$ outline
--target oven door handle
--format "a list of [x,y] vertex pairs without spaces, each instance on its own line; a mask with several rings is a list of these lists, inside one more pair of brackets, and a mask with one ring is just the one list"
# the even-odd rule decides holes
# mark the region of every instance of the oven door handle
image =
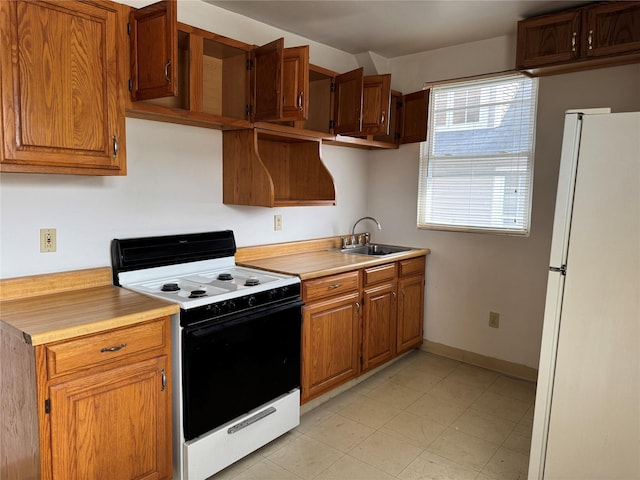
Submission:
[[197,338],[207,336],[228,327],[235,326],[254,321],[267,315],[271,315],[286,310],[294,308],[299,308],[305,303],[300,300],[294,301],[261,310],[248,315],[242,313],[236,314],[211,326],[201,326],[192,330],[190,329],[186,329],[189,335]]

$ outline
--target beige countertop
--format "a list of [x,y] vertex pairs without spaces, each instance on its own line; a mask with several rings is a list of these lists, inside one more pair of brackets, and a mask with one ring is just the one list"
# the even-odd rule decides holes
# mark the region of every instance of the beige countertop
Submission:
[[[110,268],[106,268],[3,280],[0,284],[2,301],[0,303],[0,328],[23,338],[26,343],[36,345],[67,339],[129,325],[173,314],[179,311],[178,305],[153,298],[111,285]],[[62,286],[56,289],[55,285],[62,279],[71,279],[76,288],[69,290]],[[23,292],[23,296],[19,296],[19,286]],[[83,285],[83,279],[88,280]]]
[[334,238],[255,247],[249,247],[238,249],[236,256],[236,262],[243,266],[259,268],[280,273],[295,275],[305,280],[348,271],[426,255],[430,254],[430,249],[416,248],[403,252],[381,256],[370,256],[329,251],[329,249],[339,247],[339,237]]

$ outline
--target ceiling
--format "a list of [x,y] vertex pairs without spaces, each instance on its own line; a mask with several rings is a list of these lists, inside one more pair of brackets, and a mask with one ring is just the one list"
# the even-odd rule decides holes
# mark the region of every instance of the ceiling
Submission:
[[204,0],[207,2],[261,22],[352,54],[372,52],[387,59],[409,54],[511,34],[515,35],[517,20],[593,2],[573,0],[415,0],[411,1],[365,0],[290,0],[280,1],[260,0],[256,1],[234,0]]

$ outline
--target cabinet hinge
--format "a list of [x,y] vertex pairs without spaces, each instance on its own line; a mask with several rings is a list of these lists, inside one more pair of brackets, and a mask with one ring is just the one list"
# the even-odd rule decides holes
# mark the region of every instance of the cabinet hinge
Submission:
[[404,105],[402,101],[398,101],[396,104],[396,108],[399,109],[403,107]]
[[400,140],[401,137],[399,132],[395,132],[394,136],[394,140]]
[[128,87],[129,91],[132,91],[133,87],[132,83],[132,79],[129,79],[128,82]]
[[336,123],[335,120],[330,120],[329,123],[329,129],[334,129],[336,127]]
[[364,359],[363,356],[360,356],[360,363],[361,367],[362,367],[364,363]]
[[336,88],[336,83],[334,82],[332,82],[330,86],[330,92],[335,92]]
[[249,117],[252,115],[253,111],[252,106],[251,104],[247,104],[246,107],[246,116]]
[[46,415],[47,414],[49,414],[51,410],[50,399],[45,399],[44,406]]
[[254,60],[252,59],[247,59],[246,64],[246,68],[247,70],[251,70],[253,68],[254,64]]
[[131,24],[129,23],[127,23],[127,33],[130,37],[131,33]]

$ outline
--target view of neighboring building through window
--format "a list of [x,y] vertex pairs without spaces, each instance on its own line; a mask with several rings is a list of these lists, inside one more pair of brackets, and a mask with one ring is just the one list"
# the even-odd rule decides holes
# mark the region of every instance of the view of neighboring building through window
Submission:
[[517,235],[529,235],[533,168],[533,151],[537,94],[537,80],[517,73],[496,77],[432,86],[430,95],[428,129],[428,139],[421,146],[418,204],[418,227],[449,230],[478,231]]

